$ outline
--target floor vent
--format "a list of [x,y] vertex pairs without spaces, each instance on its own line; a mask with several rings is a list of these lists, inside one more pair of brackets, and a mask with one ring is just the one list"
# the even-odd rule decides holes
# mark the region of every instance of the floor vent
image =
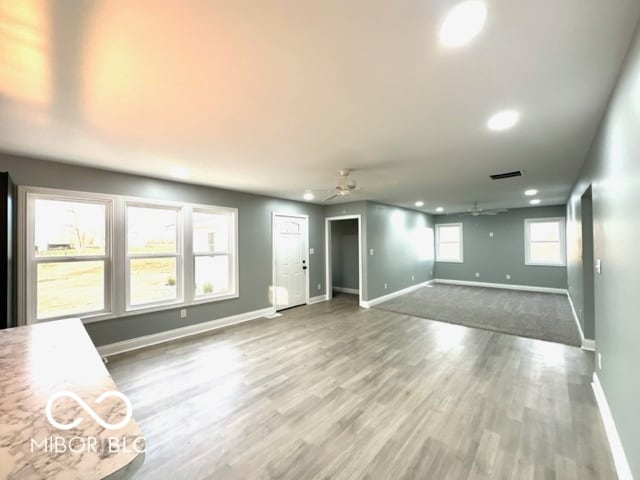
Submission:
[[519,171],[515,171],[502,173],[490,175],[491,179],[496,180],[504,179],[508,178],[519,177],[523,175],[523,171],[517,170]]

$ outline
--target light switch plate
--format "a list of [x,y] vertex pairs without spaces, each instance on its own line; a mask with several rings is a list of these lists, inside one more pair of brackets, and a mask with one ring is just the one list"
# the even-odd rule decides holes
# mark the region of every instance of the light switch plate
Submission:
[[312,255],[315,253],[314,248],[310,248],[309,250],[309,254]]
[[372,247],[369,251],[370,256],[373,256],[374,254],[374,250]]
[[492,237],[494,236],[494,232],[490,232],[489,236]]
[[601,274],[602,273],[602,269],[601,260],[599,259],[597,259],[595,263],[595,270],[597,274]]

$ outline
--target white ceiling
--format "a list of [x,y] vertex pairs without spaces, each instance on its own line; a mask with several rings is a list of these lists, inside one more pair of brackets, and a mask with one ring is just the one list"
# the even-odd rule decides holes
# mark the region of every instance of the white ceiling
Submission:
[[[542,204],[564,203],[589,148],[640,14],[638,0],[487,0],[488,16],[484,30],[468,47],[446,50],[437,43],[438,26],[448,8],[456,2],[441,0],[308,0],[173,2],[138,0],[80,2],[23,0],[0,5],[0,149],[55,158],[63,161],[161,177],[184,176],[187,181],[301,200],[303,190],[330,187],[339,168],[351,167],[363,192],[340,200],[371,199],[410,207],[415,200],[424,200],[426,212],[441,204],[448,211],[465,210],[474,200],[489,208],[527,206],[524,188],[539,188]],[[485,124],[491,113],[506,107],[521,111],[520,123],[511,131],[488,133]],[[524,178],[492,182],[488,174],[517,169],[525,170]]]

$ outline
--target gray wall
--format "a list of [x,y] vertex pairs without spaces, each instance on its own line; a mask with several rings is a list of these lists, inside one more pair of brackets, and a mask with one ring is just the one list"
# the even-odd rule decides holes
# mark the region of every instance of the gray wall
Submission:
[[[362,239],[364,247],[361,253],[363,266],[363,283],[361,287],[363,300],[370,300],[431,279],[433,270],[433,216],[422,212],[368,201],[360,201],[344,204],[325,207],[325,217],[331,217],[345,215],[362,215]],[[370,255],[370,248],[374,248],[374,255]],[[386,282],[387,288],[383,288]]]
[[[463,223],[464,263],[456,263],[436,262],[435,277],[441,279],[520,285],[567,289],[567,267],[541,266],[525,266],[524,220],[528,218],[565,217],[566,211],[565,206],[553,206],[551,207],[519,208],[495,216],[459,217],[455,215],[448,216],[438,215],[435,220],[437,224],[450,223]],[[506,279],[507,274],[511,274],[511,280]],[[476,278],[476,272],[481,275]],[[493,237],[489,236],[493,231]]]
[[[367,263],[367,300],[372,299],[433,279],[433,217],[422,212],[366,201]],[[374,249],[374,255],[370,255],[369,249]],[[387,288],[383,288],[386,282]]]
[[332,286],[357,290],[359,289],[359,257],[358,234],[358,221],[354,219],[352,220],[344,220],[331,222],[331,238]]
[[315,249],[315,254],[310,256],[310,296],[325,295],[324,256],[324,208],[320,206],[224,190],[155,179],[4,154],[0,154],[0,171],[8,171],[16,184],[20,185],[55,188],[186,202],[233,207],[238,208],[239,235],[239,298],[195,306],[188,307],[188,318],[179,319],[179,308],[91,323],[85,326],[95,344],[101,345],[264,308],[270,306],[268,292],[272,279],[271,212],[309,214],[309,247]]
[[581,281],[582,273],[579,263],[580,200],[583,193],[591,184],[594,222],[594,241],[595,257],[602,260],[602,273],[595,276],[594,292],[595,302],[595,329],[596,351],[602,355],[602,369],[597,372],[610,407],[634,476],[640,479],[640,409],[637,402],[640,397],[640,376],[636,371],[640,361],[640,298],[638,294],[640,282],[640,255],[638,251],[640,229],[640,33],[636,33],[635,40],[629,53],[619,81],[584,167],[572,192],[567,210],[570,227],[569,245],[571,261],[568,268],[569,289],[574,300],[583,297]]

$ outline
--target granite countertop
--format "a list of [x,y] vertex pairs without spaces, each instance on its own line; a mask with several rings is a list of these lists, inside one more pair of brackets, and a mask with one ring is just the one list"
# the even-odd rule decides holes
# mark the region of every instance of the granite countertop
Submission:
[[67,319],[0,331],[0,479],[81,479],[128,478],[144,462],[144,439],[134,419],[127,398],[119,392],[89,337],[81,321],[77,319]]

